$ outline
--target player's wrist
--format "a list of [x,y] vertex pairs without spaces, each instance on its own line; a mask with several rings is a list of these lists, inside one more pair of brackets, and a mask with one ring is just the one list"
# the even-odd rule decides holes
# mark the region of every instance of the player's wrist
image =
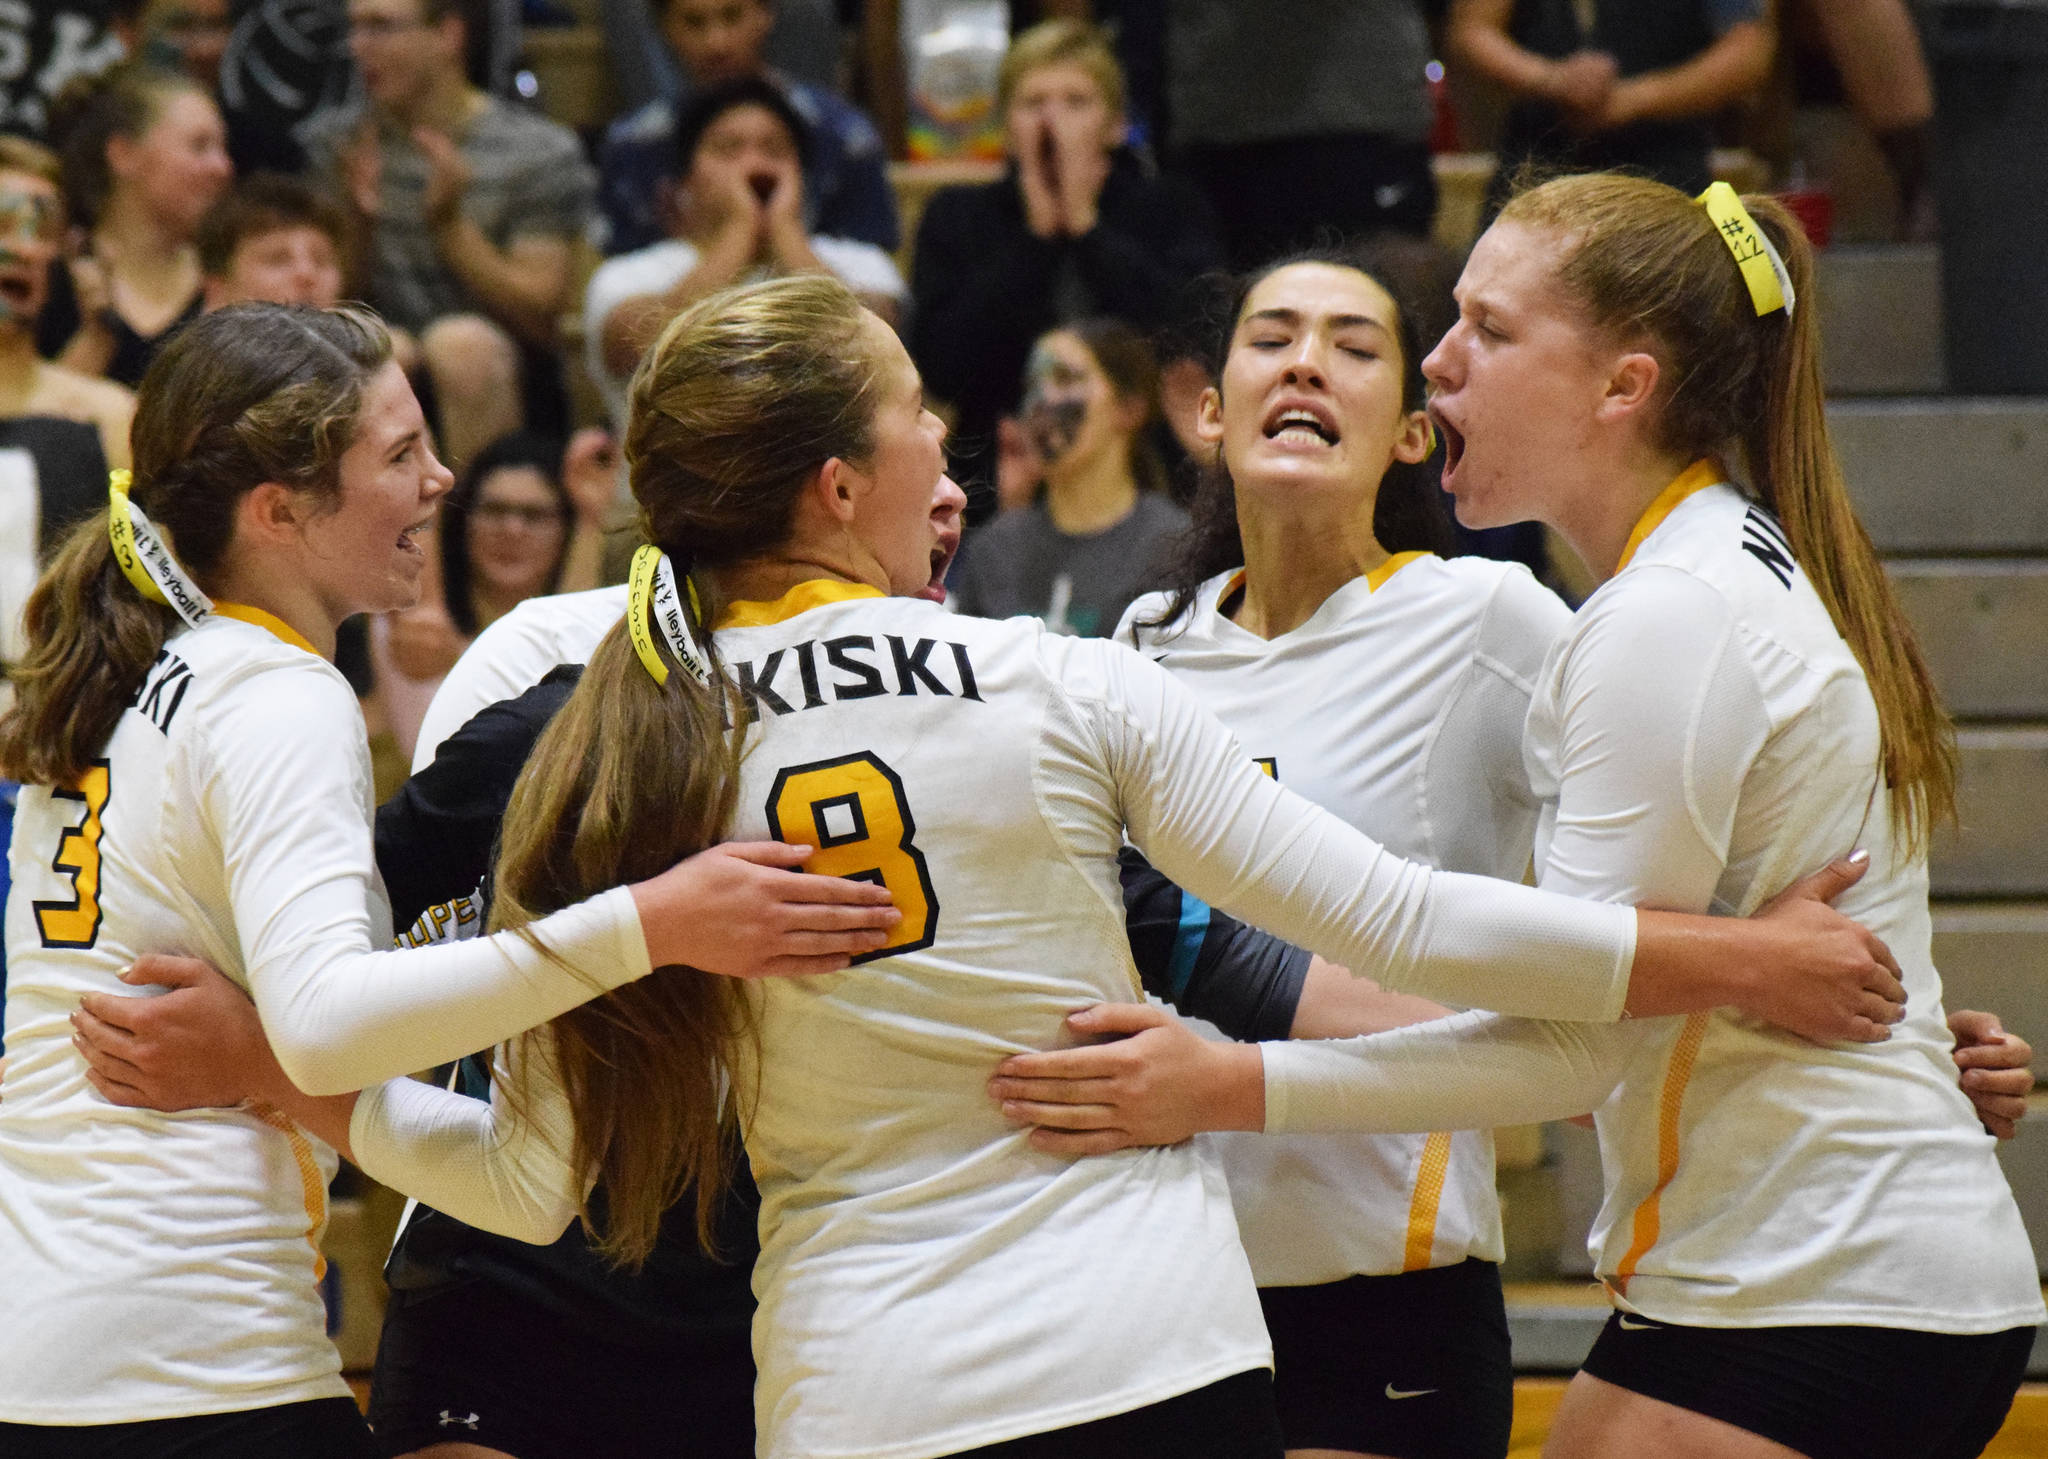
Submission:
[[1202,1123],[1206,1130],[1264,1131],[1266,1112],[1265,1072],[1262,1050],[1257,1043],[1209,1043],[1214,1062],[1212,1077],[1205,1082],[1207,1097],[1203,1100]]

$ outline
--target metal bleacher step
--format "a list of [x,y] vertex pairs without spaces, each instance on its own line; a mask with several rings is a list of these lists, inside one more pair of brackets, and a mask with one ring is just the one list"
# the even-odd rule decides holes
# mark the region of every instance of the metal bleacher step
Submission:
[[1998,1013],[2009,1026],[2048,1049],[2048,899],[1999,903],[1935,902],[1933,909],[1933,956],[1943,981],[1945,1002],[1948,1008],[1985,1008]]
[[1823,340],[1826,387],[1831,396],[1931,394],[1945,389],[1939,250],[1938,245],[1835,245],[1816,254],[1816,291]]
[[1911,397],[1885,400],[1842,400],[1829,403],[1828,424],[1859,514],[1880,551],[1889,555],[2048,555],[2048,398]]
[[1934,838],[1930,870],[1936,897],[2015,898],[2048,895],[2048,788],[2048,724],[1987,725],[1966,723],[1958,729],[1959,771],[1957,788],[1960,831],[1941,830]]
[[1974,720],[2048,720],[2048,587],[2048,560],[2040,559],[1895,559],[1886,566],[1949,709],[1959,718]]

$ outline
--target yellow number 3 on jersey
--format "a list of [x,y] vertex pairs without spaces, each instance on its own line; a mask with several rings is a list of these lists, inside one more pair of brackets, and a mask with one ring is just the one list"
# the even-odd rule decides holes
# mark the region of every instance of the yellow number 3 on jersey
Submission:
[[818,849],[806,866],[812,872],[875,882],[887,886],[902,916],[889,941],[877,950],[851,959],[857,963],[927,947],[934,939],[939,907],[923,852],[914,845],[915,823],[898,775],[874,755],[866,752],[785,769],[778,775],[768,797],[767,815],[771,836],[783,841],[814,844]]
[[100,906],[102,815],[110,794],[110,773],[107,760],[94,761],[74,789],[52,790],[52,799],[79,801],[86,807],[82,824],[62,831],[51,865],[53,870],[70,876],[73,895],[68,901],[34,901],[33,906],[44,948],[92,948],[101,924]]

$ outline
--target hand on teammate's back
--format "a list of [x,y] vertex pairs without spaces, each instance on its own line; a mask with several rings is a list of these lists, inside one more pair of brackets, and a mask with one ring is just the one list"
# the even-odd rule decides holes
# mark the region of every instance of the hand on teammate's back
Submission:
[[86,1078],[112,1104],[165,1111],[234,1106],[250,1099],[286,1102],[292,1089],[273,1055],[254,1005],[241,989],[206,962],[194,958],[147,955],[122,972],[122,981],[137,988],[162,987],[167,991],[151,997],[88,992],[72,1017],[73,1041],[88,1065]]
[[1878,1042],[1890,1038],[1889,1026],[1904,1017],[1906,994],[1897,963],[1883,940],[1828,905],[1862,878],[1869,865],[1868,856],[1858,851],[1793,884],[1765,905],[1751,920],[1756,927],[1784,935],[1781,947],[1755,964],[1748,995],[1737,1003],[1744,1011],[1815,1042]]
[[839,877],[804,874],[801,867],[814,848],[777,842],[725,843],[683,860],[668,872],[632,887],[651,960],[656,967],[680,964],[727,977],[791,976],[842,970],[853,956],[880,949],[901,917],[884,886]]
[[1971,1010],[1958,1010],[1949,1015],[1948,1024],[1957,1041],[1952,1055],[1959,1069],[1962,1091],[1969,1097],[1986,1131],[2001,1139],[2011,1139],[2027,1109],[2027,1098],[2034,1085],[2031,1044],[2005,1028],[1996,1014]]
[[1046,1153],[1069,1155],[1100,1154],[1129,1147],[1177,1144],[1199,1132],[1224,1129],[1260,1130],[1265,1120],[1263,1061],[1256,1044],[1214,1042],[1196,1033],[1169,1012],[1149,1004],[1098,1004],[1068,1016],[1066,1024],[1076,1036],[1097,1040],[1077,1047],[1013,1056],[1000,1064],[988,1087],[1009,1122],[1032,1128],[1031,1144]]

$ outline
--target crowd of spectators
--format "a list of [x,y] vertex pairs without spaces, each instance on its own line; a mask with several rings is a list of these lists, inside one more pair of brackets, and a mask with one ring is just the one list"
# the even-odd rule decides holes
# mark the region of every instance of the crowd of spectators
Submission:
[[365,629],[348,654],[374,718],[402,752],[416,708],[469,636],[525,595],[600,581],[625,515],[610,439],[575,426],[617,426],[633,365],[676,310],[719,287],[769,274],[829,270],[901,330],[950,425],[955,474],[969,490],[974,531],[952,584],[960,606],[984,613],[1037,612],[1075,633],[1106,632],[1184,516],[1192,406],[1205,384],[1201,279],[1336,235],[1378,235],[1408,249],[1426,315],[1456,268],[1432,237],[1440,198],[1431,155],[1449,129],[1437,56],[1501,100],[1497,191],[1515,167],[1635,167],[1696,191],[1732,109],[1767,85],[1780,51],[1837,56],[1835,76],[1894,172],[1905,230],[1925,229],[1930,92],[1901,0],[1298,0],[1284,15],[1236,0],[1020,0],[995,99],[1005,151],[999,172],[938,190],[902,216],[882,131],[839,87],[853,51],[839,0],[601,0],[616,114],[573,132],[515,86],[522,20],[573,19],[556,0],[56,0],[0,10],[0,658],[43,549],[100,500],[107,470],[124,462],[132,391],[165,338],[201,312],[252,298],[319,304],[357,296],[384,314],[461,484],[445,509],[439,593],[417,611]]

